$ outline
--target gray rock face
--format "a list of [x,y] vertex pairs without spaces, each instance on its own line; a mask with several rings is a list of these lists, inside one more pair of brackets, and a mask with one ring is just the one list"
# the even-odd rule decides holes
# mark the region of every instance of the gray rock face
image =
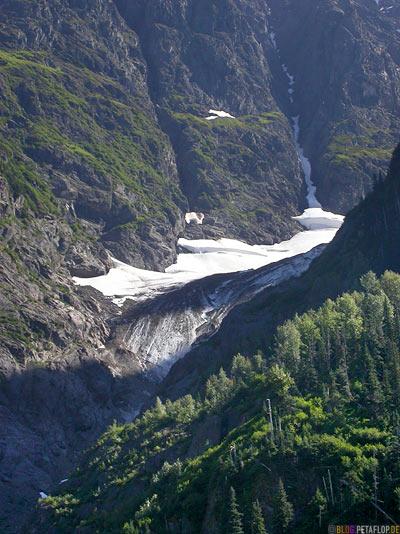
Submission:
[[132,363],[130,354],[112,343],[108,317],[118,312],[112,305],[91,289],[76,291],[73,286],[68,268],[84,271],[88,274],[108,270],[110,256],[97,242],[78,240],[70,226],[54,217],[30,220],[28,224],[16,218],[21,202],[11,199],[6,181],[0,178],[0,207],[3,221],[0,252],[0,471],[0,531],[13,533],[37,500],[41,491],[46,493],[61,480],[66,478],[82,452],[113,419],[128,420],[133,417],[151,390],[152,385],[139,377],[139,372]]
[[312,163],[314,182],[317,186],[317,195],[324,207],[333,212],[347,213],[371,188],[373,175],[386,170],[393,148],[398,142],[400,99],[400,57],[399,8],[386,9],[394,3],[383,1],[378,6],[374,1],[358,0],[332,0],[299,2],[290,0],[284,1],[270,0],[272,14],[270,22],[274,29],[282,60],[295,78],[293,114],[300,115],[301,136],[300,141]]
[[[269,34],[268,9],[263,2],[253,0],[249,2],[207,1],[201,3],[152,0],[148,2],[117,2],[121,14],[138,35],[149,70],[149,89],[161,126],[168,134],[175,152],[181,190],[187,198],[190,211],[205,212],[204,224],[196,231],[199,236],[240,238],[252,243],[268,243],[287,238],[295,232],[298,226],[289,218],[304,207],[304,190],[300,168],[293,141],[292,126],[282,112],[282,106],[274,93],[287,92],[284,78],[277,80],[272,75],[269,62],[272,50]],[[210,109],[227,111],[237,119],[225,118],[206,121]]]
[[[71,226],[75,227],[81,238],[104,241],[112,253],[123,260],[153,269],[163,268],[174,261],[177,234],[183,229],[183,215],[188,204],[180,192],[174,154],[168,139],[160,127],[148,92],[146,63],[142,55],[136,34],[127,28],[112,1],[98,0],[89,5],[56,0],[42,4],[4,2],[0,18],[0,44],[2,50],[0,73],[1,114],[4,120],[1,127],[0,162],[1,172],[8,181],[14,194],[21,194],[29,199],[26,207],[45,215],[56,203],[66,208]],[[155,237],[156,252],[150,253],[146,247],[149,234]],[[99,269],[81,264],[77,271],[89,273]],[[40,184],[42,197],[33,191],[35,184]],[[129,248],[125,244],[134,235],[134,241]]]

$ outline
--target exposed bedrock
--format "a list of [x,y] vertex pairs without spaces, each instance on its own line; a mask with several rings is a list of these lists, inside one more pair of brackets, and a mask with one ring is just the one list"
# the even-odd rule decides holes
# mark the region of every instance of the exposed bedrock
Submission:
[[384,1],[377,5],[375,1],[353,0],[332,0],[299,2],[295,0],[270,0],[272,15],[270,19],[274,32],[281,59],[295,79],[293,115],[300,115],[301,138],[300,142],[311,161],[313,169],[313,180],[317,187],[317,195],[324,208],[337,213],[345,213],[356,204],[371,188],[374,174],[384,171],[390,160],[391,153],[399,138],[400,80],[400,35],[398,31],[399,7],[386,8],[394,3]]

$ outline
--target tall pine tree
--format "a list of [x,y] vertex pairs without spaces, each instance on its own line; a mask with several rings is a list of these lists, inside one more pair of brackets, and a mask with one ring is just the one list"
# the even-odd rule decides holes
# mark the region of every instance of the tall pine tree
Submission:
[[239,508],[237,503],[235,490],[232,486],[230,489],[230,496],[229,519],[229,534],[244,534],[242,522],[243,513],[239,512]]
[[251,526],[251,534],[268,534],[265,525],[260,505],[258,500],[253,503],[252,507]]
[[314,518],[318,520],[319,528],[322,524],[322,514],[326,511],[327,507],[327,500],[320,490],[321,489],[317,488],[316,492],[309,504],[310,510],[313,514]]
[[293,520],[294,516],[293,508],[292,504],[288,500],[287,496],[282,479],[279,479],[278,487],[273,513],[273,524],[274,532],[289,532],[289,527]]

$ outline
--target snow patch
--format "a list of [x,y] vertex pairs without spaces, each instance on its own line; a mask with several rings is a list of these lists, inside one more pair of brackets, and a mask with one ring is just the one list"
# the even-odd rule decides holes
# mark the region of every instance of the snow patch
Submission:
[[43,492],[39,492],[40,498],[45,499],[49,496],[47,494]]
[[284,64],[282,64],[282,68],[284,72],[287,76],[289,80],[289,85],[293,85],[294,83],[294,76],[289,73],[286,65]]
[[68,481],[68,479],[64,479],[62,480],[57,484],[59,485],[63,484]]
[[230,114],[226,112],[221,110],[219,111],[210,109],[209,112],[210,116],[206,117],[206,120],[213,120],[219,118],[236,118]]
[[282,69],[287,76],[289,80],[289,87],[288,91],[290,103],[294,104],[294,97],[293,99],[294,89],[293,87],[295,82],[294,76],[289,73],[286,65],[284,64],[283,64],[281,65]]
[[344,216],[325,211],[320,208],[307,208],[302,215],[293,217],[291,217],[295,220],[299,221],[302,225],[309,230],[325,230],[329,228],[336,229],[340,228],[344,220]]
[[185,220],[187,224],[193,223],[201,225],[204,219],[204,215],[203,213],[195,212],[190,212],[185,214]]
[[285,73],[289,80],[289,88],[288,90],[290,103],[293,104],[294,102],[293,96],[294,92],[294,87],[293,89],[294,83],[294,76],[291,75],[288,70],[285,64],[283,62],[281,66],[284,73]]

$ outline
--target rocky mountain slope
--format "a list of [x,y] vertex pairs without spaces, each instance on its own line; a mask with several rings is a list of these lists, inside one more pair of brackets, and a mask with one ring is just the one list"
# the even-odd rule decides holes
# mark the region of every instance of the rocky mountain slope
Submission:
[[[400,516],[398,403],[400,398],[399,313],[400,275],[387,271],[379,280],[371,271],[359,280],[363,290],[345,294],[283,324],[264,356],[259,353],[249,359],[237,354],[228,368],[209,377],[203,393],[195,399],[189,394],[173,402],[157,402],[131,425],[112,425],[85,455],[84,460],[66,484],[41,501],[34,519],[25,528],[32,534],[46,530],[49,534],[80,533],[208,533],[217,534],[239,532],[246,534],[326,532],[328,526],[352,522],[381,525],[384,520],[396,526]],[[255,503],[259,509],[257,523],[254,516]]]
[[392,2],[368,0],[306,1],[301,3],[296,0],[278,1],[272,0],[270,24],[274,32],[281,59],[295,80],[293,114],[300,115],[301,136],[300,141],[311,161],[313,169],[313,179],[317,186],[318,195],[324,207],[334,212],[345,213],[370,189],[372,175],[378,172],[387,161],[392,148],[398,143],[399,122],[400,38],[399,7]]
[[182,231],[182,213],[187,205],[180,191],[174,156],[168,138],[159,127],[146,84],[146,67],[136,36],[128,31],[112,2],[95,2],[90,6],[57,1],[40,3],[22,2],[2,2],[1,64],[0,68],[2,101],[1,151],[2,157],[0,172],[8,180],[14,196],[25,196],[25,212],[32,211],[38,216],[51,214],[67,218],[71,225],[83,225],[83,231],[120,258],[140,265],[154,268],[169,264],[173,258],[177,232]]
[[[114,419],[130,419],[154,391],[154,386],[143,378],[140,363],[118,340],[114,329],[121,311],[93,290],[75,288],[70,275],[93,276],[106,272],[111,266],[110,255],[141,268],[161,269],[174,262],[177,237],[234,237],[253,243],[267,243],[288,238],[300,228],[291,218],[305,207],[305,189],[292,132],[292,116],[300,115],[300,141],[314,166],[319,199],[323,205],[344,213],[372,186],[372,174],[384,169],[398,132],[398,72],[400,41],[398,8],[388,9],[372,1],[262,2],[258,0],[206,1],[42,0],[38,2],[0,0],[0,266],[0,464],[0,530],[13,533],[39,494],[65,477],[83,449]],[[203,226],[184,226],[185,211],[205,212]],[[207,119],[210,110],[223,110],[236,118]],[[294,75],[293,94],[281,63]],[[254,313],[244,306],[240,312]]]
[[54,217],[48,216],[42,219],[19,218],[20,203],[9,192],[6,182],[2,179],[0,204],[2,227],[0,254],[0,282],[1,286],[0,341],[0,532],[13,532],[37,498],[38,492],[58,483],[76,463],[82,450],[115,418],[130,419],[147,396],[151,385],[134,374],[135,367],[128,352],[108,344],[111,334],[108,318],[118,313],[112,304],[90,289],[77,291],[70,279],[68,268],[71,257],[84,257],[92,265],[103,267],[107,264],[107,255],[100,261],[104,252],[95,242],[80,240],[70,225],[57,223]]
[[[112,425],[85,456],[83,462],[63,488],[54,488],[52,494],[41,501],[26,529],[33,534],[43,532],[89,534],[93,532],[212,533],[234,532],[233,525],[241,526],[243,532],[254,532],[253,502],[260,502],[259,520],[274,532],[324,532],[329,524],[358,523],[380,524],[385,519],[396,526],[400,516],[398,403],[400,394],[400,360],[398,327],[400,319],[400,276],[387,270],[379,280],[371,271],[358,279],[358,274],[373,266],[378,272],[389,266],[399,269],[400,256],[394,244],[399,239],[400,144],[394,154],[386,181],[377,183],[373,192],[349,215],[338,235],[300,279],[283,284],[234,309],[225,322],[231,336],[218,331],[219,343],[203,347],[202,360],[195,353],[174,365],[182,374],[171,371],[170,382],[175,381],[176,402],[156,400],[155,405],[130,425]],[[229,356],[230,343],[253,351],[257,346],[263,350],[251,357]],[[282,318],[319,302],[321,306],[282,323]],[[333,296],[340,286],[359,289],[325,301],[324,293]],[[237,490],[238,502],[229,501],[230,486]],[[279,313],[280,327],[274,329],[274,312]],[[211,368],[223,364],[228,374],[221,368],[209,376]],[[197,395],[182,395],[182,382],[186,388]],[[197,391],[193,371],[197,372]],[[340,275],[332,280],[334,270]],[[226,345],[221,353],[221,339]]]

